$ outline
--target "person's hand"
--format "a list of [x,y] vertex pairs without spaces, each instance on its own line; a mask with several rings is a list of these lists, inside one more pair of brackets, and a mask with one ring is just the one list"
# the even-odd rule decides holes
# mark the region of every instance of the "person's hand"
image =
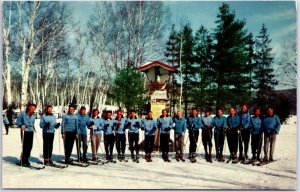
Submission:
[[24,125],[23,126],[22,124],[21,129],[23,132],[26,128],[26,126]]
[[89,126],[93,126],[94,124],[94,122],[92,120],[89,125]]
[[57,123],[55,126],[56,130],[58,127],[59,129],[60,123]]
[[62,139],[65,139],[65,134],[62,134]]
[[50,122],[47,122],[45,125],[46,128],[49,128],[50,126]]

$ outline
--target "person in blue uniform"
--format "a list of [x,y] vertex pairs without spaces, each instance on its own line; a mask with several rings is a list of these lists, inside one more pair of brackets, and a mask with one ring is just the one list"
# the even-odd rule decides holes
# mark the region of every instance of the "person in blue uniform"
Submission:
[[[264,159],[262,159],[266,162],[272,162],[274,161],[273,157],[275,148],[276,139],[276,135],[279,134],[280,129],[281,127],[280,120],[278,116],[274,114],[274,110],[272,106],[269,106],[267,109],[267,115],[264,117],[263,122],[264,142]],[[270,152],[269,150],[270,147]],[[269,153],[269,157],[268,155]]]
[[[244,161],[248,159],[248,154],[247,156],[248,151],[250,136],[250,114],[248,111],[248,107],[246,104],[242,104],[241,109],[242,109],[239,115],[240,117],[240,123],[239,132],[240,130],[241,137],[239,137],[239,160]],[[243,150],[244,148],[244,152]]]
[[175,125],[174,129],[175,135],[175,145],[176,157],[175,157],[178,162],[180,160],[185,161],[183,155],[184,139],[184,135],[187,128],[187,123],[185,118],[183,116],[182,118],[182,113],[181,111],[177,111],[177,113],[175,117],[173,118],[173,122]]
[[167,110],[165,108],[163,111],[162,109],[162,114],[157,120],[157,125],[159,130],[160,136],[159,141],[160,149],[162,153],[162,157],[165,162],[170,162],[169,155],[168,156],[169,150],[170,132],[171,129],[173,125],[173,121],[171,117],[168,114]]
[[68,108],[68,113],[62,116],[61,129],[62,139],[64,140],[65,154],[65,163],[68,164],[72,162],[72,161],[70,158],[70,157],[72,153],[73,147],[75,140],[79,138],[79,134],[80,132],[78,124],[78,120],[77,115],[74,114],[75,110],[75,106],[72,104],[70,104]]
[[40,122],[40,127],[43,131],[43,153],[44,163],[45,165],[49,164],[53,164],[52,158],[53,144],[55,129],[59,128],[60,124],[61,123],[57,123],[56,118],[56,116],[52,114],[53,108],[51,105],[48,105],[45,110],[45,112],[42,116]]
[[259,161],[261,160],[260,157],[262,145],[262,141],[263,139],[262,135],[263,129],[262,130],[263,121],[260,108],[256,108],[254,111],[254,115],[255,116],[251,117],[251,143],[252,155],[253,155],[251,160],[254,161]]
[[145,149],[145,158],[147,162],[151,162],[152,161],[151,157],[151,153],[153,152],[155,137],[155,131],[157,128],[157,123],[155,119],[153,119],[152,112],[153,111],[151,111],[147,113],[147,117],[141,121],[143,125],[141,129],[144,130],[145,138],[144,151]]
[[216,112],[216,116],[213,118],[214,134],[215,143],[216,155],[216,159],[219,161],[224,161],[223,152],[224,143],[225,135],[225,130],[227,125],[225,116],[223,116],[223,111],[221,108],[217,108]]
[[205,154],[205,158],[206,160],[211,162],[212,154],[211,156],[212,148],[212,138],[213,134],[212,130],[213,126],[213,117],[211,117],[211,111],[210,109],[206,109],[205,112],[205,114],[201,119],[203,127],[202,130],[202,141],[204,148]]
[[124,161],[125,157],[126,141],[125,128],[126,119],[127,118],[123,117],[123,113],[122,110],[118,110],[117,112],[117,116],[114,121],[114,124],[116,136],[116,147],[118,155],[118,157],[116,158],[120,159],[118,160],[123,159]]
[[94,123],[95,124],[88,128],[90,128],[91,145],[92,151],[92,161],[97,161],[98,159],[98,149],[100,145],[104,123],[102,118],[100,117],[99,116],[99,110],[97,109],[93,109],[92,114],[92,118],[91,116],[90,121]]
[[[128,128],[129,146],[132,160],[138,163],[139,161],[139,129],[141,128],[142,124],[141,120],[136,116],[136,111],[131,109],[129,118],[127,118],[127,120],[126,127]],[[136,153],[134,156],[134,152]]]
[[36,117],[35,111],[37,106],[35,104],[31,103],[32,104],[28,104],[25,111],[20,113],[21,114],[17,117],[17,121],[16,123],[18,127],[19,127],[21,131],[22,147],[22,151],[20,163],[21,166],[30,166],[29,158],[30,156],[33,144],[33,135],[35,130],[34,126]]
[[226,133],[229,150],[230,152],[230,156],[229,160],[236,160],[237,158],[238,140],[238,129],[240,125],[240,118],[236,113],[236,109],[233,107],[231,107],[230,110],[230,114],[227,118],[227,126]]

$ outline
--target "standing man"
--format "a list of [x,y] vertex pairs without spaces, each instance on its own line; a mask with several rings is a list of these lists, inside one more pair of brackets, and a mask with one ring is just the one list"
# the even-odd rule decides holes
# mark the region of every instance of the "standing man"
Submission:
[[[212,135],[213,135],[212,131],[213,125],[212,127],[213,119],[210,115],[211,113],[210,109],[206,109],[205,111],[205,115],[201,118],[203,126],[202,133],[202,142],[204,147],[205,153],[205,157],[206,161],[212,163],[211,155],[212,147]],[[209,151],[207,150],[207,146],[209,147]]]
[[26,110],[25,112],[21,112],[17,119],[17,121],[16,123],[19,128],[21,128],[22,149],[22,151],[20,163],[21,166],[30,166],[29,159],[31,153],[33,142],[33,135],[35,130],[34,125],[36,117],[35,113],[34,113],[36,109],[36,105],[32,103],[27,105]]
[[[87,140],[87,127],[90,127],[94,125],[94,122],[89,120],[91,119],[89,117],[86,113],[86,108],[83,106],[82,106],[77,114],[79,130],[80,130],[79,138],[77,140],[77,145],[79,156],[81,161],[85,162],[89,161],[88,160],[86,156],[88,147]],[[82,142],[83,153],[81,153],[81,144]]]
[[223,116],[223,111],[221,108],[217,108],[216,112],[216,116],[213,119],[214,133],[215,144],[216,152],[216,158],[219,162],[223,162],[225,161],[223,155],[223,150],[225,135],[225,130],[227,125],[225,116]]
[[75,106],[72,104],[70,104],[68,108],[68,113],[64,115],[63,115],[62,119],[61,128],[62,139],[64,140],[65,154],[65,163],[68,164],[72,163],[72,161],[70,158],[72,151],[75,139],[77,138],[78,140],[80,131],[79,128],[78,123],[78,119],[77,115],[74,114],[75,110]]
[[[127,120],[126,126],[129,130],[128,131],[129,142],[129,146],[131,153],[131,158],[132,158],[134,162],[139,163],[139,128],[141,128],[142,124],[141,120],[136,116],[136,111],[131,109],[129,118]],[[134,150],[136,151],[136,155],[134,155]]]
[[[267,114],[263,120],[264,141],[264,157],[263,161],[267,163],[269,162],[273,162],[274,161],[273,156],[275,147],[276,139],[276,135],[279,133],[280,129],[281,126],[280,121],[278,116],[274,114],[274,111],[272,106],[269,106],[267,109]],[[268,153],[269,147],[270,145],[270,149],[269,158],[268,157]]]
[[117,162],[113,160],[113,150],[115,141],[114,128],[114,121],[111,117],[111,113],[112,112],[108,111],[106,112],[106,116],[104,120],[104,141],[106,156],[106,161],[107,159],[109,161],[114,163]]
[[166,109],[165,109],[163,110],[162,111],[162,115],[157,119],[157,123],[160,133],[160,139],[159,141],[160,145],[160,149],[162,152],[162,157],[165,162],[170,162],[168,155],[169,151],[169,147],[170,133],[171,128],[173,124],[173,122],[171,116],[170,118]]
[[123,114],[122,110],[118,110],[117,112],[117,116],[114,121],[114,125],[116,136],[116,146],[118,154],[118,157],[117,157],[119,161],[125,161],[125,156],[126,142],[125,127],[126,119],[124,116],[123,118]]
[[203,126],[202,122],[200,117],[198,117],[198,111],[196,108],[192,108],[190,115],[187,120],[187,123],[189,131],[189,139],[190,143],[189,150],[189,158],[192,163],[196,162],[196,152],[198,140],[199,135],[199,131]]
[[145,138],[145,143],[144,147],[145,153],[145,158],[147,162],[151,162],[152,161],[151,157],[151,153],[153,152],[155,138],[154,137],[155,131],[157,127],[156,119],[155,121],[152,116],[152,111],[151,111],[149,112],[148,112],[147,116],[142,122],[143,125],[141,129],[144,130]]
[[[247,155],[249,143],[250,137],[250,117],[251,117],[248,111],[248,108],[246,104],[242,104],[241,108],[243,109],[239,115],[240,117],[240,125],[239,130],[241,135],[239,138],[239,160],[243,162],[248,159],[248,155]],[[244,156],[243,153],[243,144],[244,146]]]
[[261,160],[260,158],[262,143],[262,134],[263,130],[262,127],[263,123],[262,121],[261,112],[260,108],[256,108],[254,112],[254,116],[252,117],[251,118],[251,143],[252,153],[253,155],[251,160],[254,162],[256,161],[260,161]]
[[236,111],[234,107],[231,107],[229,113],[230,111],[230,114],[227,118],[227,127],[226,132],[228,145],[230,153],[230,157],[228,161],[233,160],[234,162],[237,161],[237,157],[238,139],[238,129],[240,125],[240,119],[238,115],[237,116]]
[[59,128],[60,125],[61,124],[56,122],[56,118],[54,114],[53,116],[52,110],[53,112],[53,107],[50,105],[49,104],[46,108],[45,112],[42,116],[40,122],[40,127],[43,131],[43,149],[44,165],[53,164],[53,161],[50,159],[52,158],[53,144],[55,129]]
[[14,114],[15,114],[13,110],[13,109],[12,105],[10,105],[6,113],[7,113],[7,117],[9,122],[9,126],[11,126],[12,128],[13,124]]
[[173,118],[173,121],[175,125],[174,129],[175,133],[175,144],[176,156],[176,160],[178,161],[180,160],[184,162],[185,160],[183,157],[183,150],[184,140],[184,136],[187,126],[186,120],[183,116],[182,118],[182,113],[181,111],[177,111],[177,115]]
[[90,127],[91,144],[92,152],[92,161],[97,161],[98,159],[98,148],[99,148],[102,135],[102,131],[104,124],[104,123],[103,119],[98,116],[99,114],[99,110],[97,109],[93,109],[92,113],[92,117],[91,117],[90,121],[94,123],[94,125]]

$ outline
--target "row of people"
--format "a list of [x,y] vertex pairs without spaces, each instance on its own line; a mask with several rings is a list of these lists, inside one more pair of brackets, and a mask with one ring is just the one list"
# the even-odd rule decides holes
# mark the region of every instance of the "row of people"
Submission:
[[[185,119],[179,110],[174,118],[168,115],[167,110],[163,110],[161,116],[155,120],[152,116],[152,112],[148,113],[146,118],[142,120],[137,117],[135,111],[131,111],[129,118],[123,117],[121,109],[117,113],[117,117],[112,119],[110,111],[106,113],[104,118],[100,118],[98,109],[94,109],[91,117],[87,116],[85,107],[80,108],[79,113],[75,114],[75,107],[70,105],[67,114],[63,116],[61,126],[61,133],[64,141],[65,153],[65,163],[71,163],[70,158],[75,140],[79,158],[83,161],[87,161],[87,153],[88,143],[87,130],[90,129],[90,138],[92,150],[92,160],[96,161],[102,135],[104,132],[104,142],[106,157],[107,160],[112,161],[114,144],[116,145],[119,160],[125,159],[126,136],[126,128],[128,131],[129,147],[132,159],[136,162],[139,162],[139,128],[144,131],[145,138],[144,143],[145,157],[147,161],[151,161],[151,154],[154,148],[155,134],[157,128],[159,132],[159,148],[162,153],[162,158],[169,163],[169,152],[170,130],[174,129],[175,148],[177,161],[181,160],[185,161],[183,155],[185,129],[189,129],[188,130],[190,144],[189,149],[189,157],[192,162],[195,162],[196,153],[199,134],[199,130],[202,129],[202,141],[204,148],[206,160],[211,162],[212,152],[212,136],[214,135],[216,154],[217,161],[224,161],[223,151],[225,135],[227,138],[230,154],[230,160],[244,160],[248,159],[247,153],[251,133],[252,160],[260,160],[260,154],[262,142],[262,135],[264,132],[264,145],[265,161],[273,161],[273,156],[276,137],[280,128],[280,124],[278,116],[274,115],[272,106],[268,108],[266,117],[262,117],[259,108],[255,110],[255,115],[251,118],[246,105],[242,105],[242,111],[238,116],[234,108],[230,108],[230,114],[226,119],[221,109],[216,109],[216,117],[211,117],[210,111],[206,109],[204,117],[199,117],[197,109],[192,109],[189,117]],[[36,108],[36,104],[29,104],[25,112],[18,115],[17,124],[25,134],[22,135],[23,149],[21,162],[24,166],[29,164],[28,160],[32,146],[35,116],[33,114]],[[43,148],[44,164],[51,163],[53,143],[55,129],[59,128],[60,124],[56,122],[56,118],[52,113],[52,106],[48,106],[45,114],[41,117],[40,126],[43,130]],[[268,152],[269,144],[271,148],[269,158],[268,157]],[[237,149],[239,145],[239,156],[237,159]],[[83,149],[81,154],[81,144]]]

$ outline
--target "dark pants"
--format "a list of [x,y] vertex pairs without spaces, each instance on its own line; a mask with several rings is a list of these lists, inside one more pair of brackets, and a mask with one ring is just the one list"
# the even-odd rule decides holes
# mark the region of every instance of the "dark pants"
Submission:
[[175,133],[175,145],[176,155],[177,157],[180,156],[182,157],[183,156],[183,152],[184,138],[182,134],[180,133]]
[[[205,156],[208,157],[208,154],[210,158],[211,157],[212,141],[212,129],[203,129],[202,132],[202,141],[204,148],[205,152]],[[207,150],[207,146],[209,146],[209,150]]]
[[145,143],[144,148],[146,155],[147,153],[151,153],[153,152],[154,142],[154,135],[146,135],[145,138]]
[[44,159],[51,159],[52,155],[53,147],[54,133],[43,133],[43,155]]
[[189,153],[195,153],[196,151],[197,145],[199,134],[199,130],[190,130],[189,133],[190,146],[189,147]]
[[136,155],[138,158],[139,154],[139,133],[129,133],[129,148],[131,152],[131,155],[134,155],[134,150],[136,151]]
[[262,144],[262,134],[252,134],[251,137],[251,145],[253,157],[257,159],[260,159],[261,148]]
[[223,152],[224,142],[225,135],[223,130],[218,130],[220,129],[215,128],[214,133],[215,145],[216,153],[216,157],[219,158],[223,156]]
[[248,129],[243,129],[241,132],[241,137],[239,137],[239,157],[242,158],[243,156],[243,148],[244,150],[244,155],[247,156],[249,143],[250,137],[250,130]]
[[236,156],[237,155],[238,143],[238,138],[239,140],[238,134],[238,130],[235,128],[231,128],[229,131],[228,129],[226,133],[228,145],[231,157],[232,158]]
[[[81,134],[79,135],[79,139],[76,139],[76,144],[79,150],[80,151],[76,151],[79,152],[80,160],[81,158],[86,159],[87,150],[88,148],[87,139],[87,135]],[[81,151],[81,145],[82,147],[82,154]]]
[[65,162],[68,162],[70,159],[70,157],[72,153],[74,142],[76,138],[76,132],[65,132],[64,146],[65,148]]
[[116,134],[116,146],[118,154],[119,155],[122,153],[123,156],[125,154],[126,142],[126,138],[125,134]]
[[9,124],[5,124],[4,127],[5,125],[6,134],[8,134],[9,130]]
[[22,163],[24,163],[28,162],[28,160],[30,156],[33,144],[33,136],[34,132],[25,131],[24,134],[24,138],[22,134],[22,130],[21,132],[21,140],[22,138],[23,137],[22,154],[21,156],[22,158]]
[[269,147],[270,145],[270,157],[273,157],[274,152],[275,148],[276,138],[276,134],[267,135],[269,134],[264,134],[264,153],[267,158]]
[[160,134],[160,149],[162,152],[163,153],[168,153],[169,151],[169,146],[170,134]]
[[108,158],[112,158],[113,153],[113,149],[115,141],[115,137],[114,134],[109,134],[111,135],[104,135],[104,141],[106,156]]

